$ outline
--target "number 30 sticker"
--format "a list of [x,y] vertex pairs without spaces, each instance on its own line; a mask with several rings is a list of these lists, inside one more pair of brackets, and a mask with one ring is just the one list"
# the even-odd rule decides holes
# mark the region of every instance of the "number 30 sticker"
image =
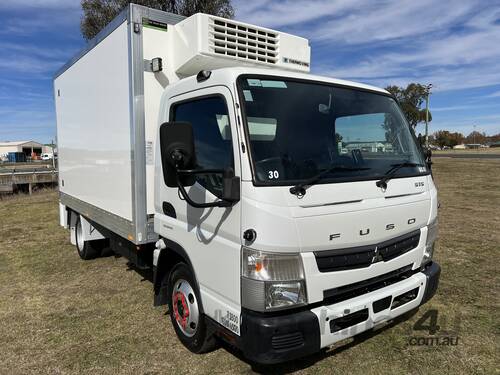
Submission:
[[279,172],[276,170],[272,171],[268,171],[268,178],[271,179],[279,179]]

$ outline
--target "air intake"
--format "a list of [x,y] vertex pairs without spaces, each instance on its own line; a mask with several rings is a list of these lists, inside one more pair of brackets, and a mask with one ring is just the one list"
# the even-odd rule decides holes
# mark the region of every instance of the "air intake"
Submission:
[[279,38],[277,33],[269,32],[269,31],[248,25],[237,24],[227,20],[211,18],[209,22],[209,47],[210,51],[216,54],[228,56],[235,58],[272,64],[276,64],[278,59]]

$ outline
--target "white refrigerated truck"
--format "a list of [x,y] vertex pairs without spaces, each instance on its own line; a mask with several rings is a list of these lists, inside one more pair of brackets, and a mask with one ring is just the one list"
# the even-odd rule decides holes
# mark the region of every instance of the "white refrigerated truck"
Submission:
[[70,229],[70,238],[82,259],[96,258],[107,245],[140,267],[154,270],[154,305],[168,304],[173,326],[181,342],[193,352],[209,351],[218,337],[241,349],[248,359],[262,363],[274,363],[305,356],[417,308],[436,293],[441,267],[431,259],[437,232],[437,195],[428,158],[419,147],[395,99],[385,89],[309,74],[310,50],[307,39],[252,25],[199,13],[187,18],[131,4],[80,53],[57,73],[54,82],[58,139],[61,225]]

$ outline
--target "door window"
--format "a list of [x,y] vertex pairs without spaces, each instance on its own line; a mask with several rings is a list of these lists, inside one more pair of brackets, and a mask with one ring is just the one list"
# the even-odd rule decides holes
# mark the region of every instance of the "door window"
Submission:
[[[172,112],[172,121],[182,121],[191,123],[193,129],[196,153],[196,169],[217,169],[234,168],[232,141],[231,134],[228,111],[226,103],[222,96],[212,96],[186,101],[173,105]],[[196,181],[217,196],[221,197],[223,181],[221,174],[200,174],[196,176]]]

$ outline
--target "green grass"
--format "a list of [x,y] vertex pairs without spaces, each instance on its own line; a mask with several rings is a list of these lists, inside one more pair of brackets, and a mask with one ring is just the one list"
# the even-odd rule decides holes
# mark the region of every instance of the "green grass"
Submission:
[[[344,342],[309,358],[270,368],[254,368],[226,346],[206,355],[193,355],[184,348],[177,339],[164,308],[152,307],[152,284],[130,268],[125,259],[112,256],[85,262],[79,259],[73,246],[69,245],[68,232],[58,226],[57,193],[41,192],[31,196],[21,195],[0,200],[0,374],[51,373],[157,374],[170,373],[250,373],[254,370],[283,373],[338,374],[427,374],[432,373],[499,374],[500,332],[499,306],[500,196],[500,161],[481,159],[435,159],[434,171],[440,198],[440,235],[435,258],[442,266],[441,282],[436,296],[409,319]],[[448,330],[459,337],[458,346],[408,346],[410,336],[428,336],[428,332],[412,330],[414,324],[426,311],[437,308],[440,337]]]
[[439,150],[435,150],[431,152],[434,154],[447,154],[451,153],[460,154],[468,154],[466,153],[475,154],[500,154],[500,147],[491,147],[493,148],[463,149],[455,149]]

